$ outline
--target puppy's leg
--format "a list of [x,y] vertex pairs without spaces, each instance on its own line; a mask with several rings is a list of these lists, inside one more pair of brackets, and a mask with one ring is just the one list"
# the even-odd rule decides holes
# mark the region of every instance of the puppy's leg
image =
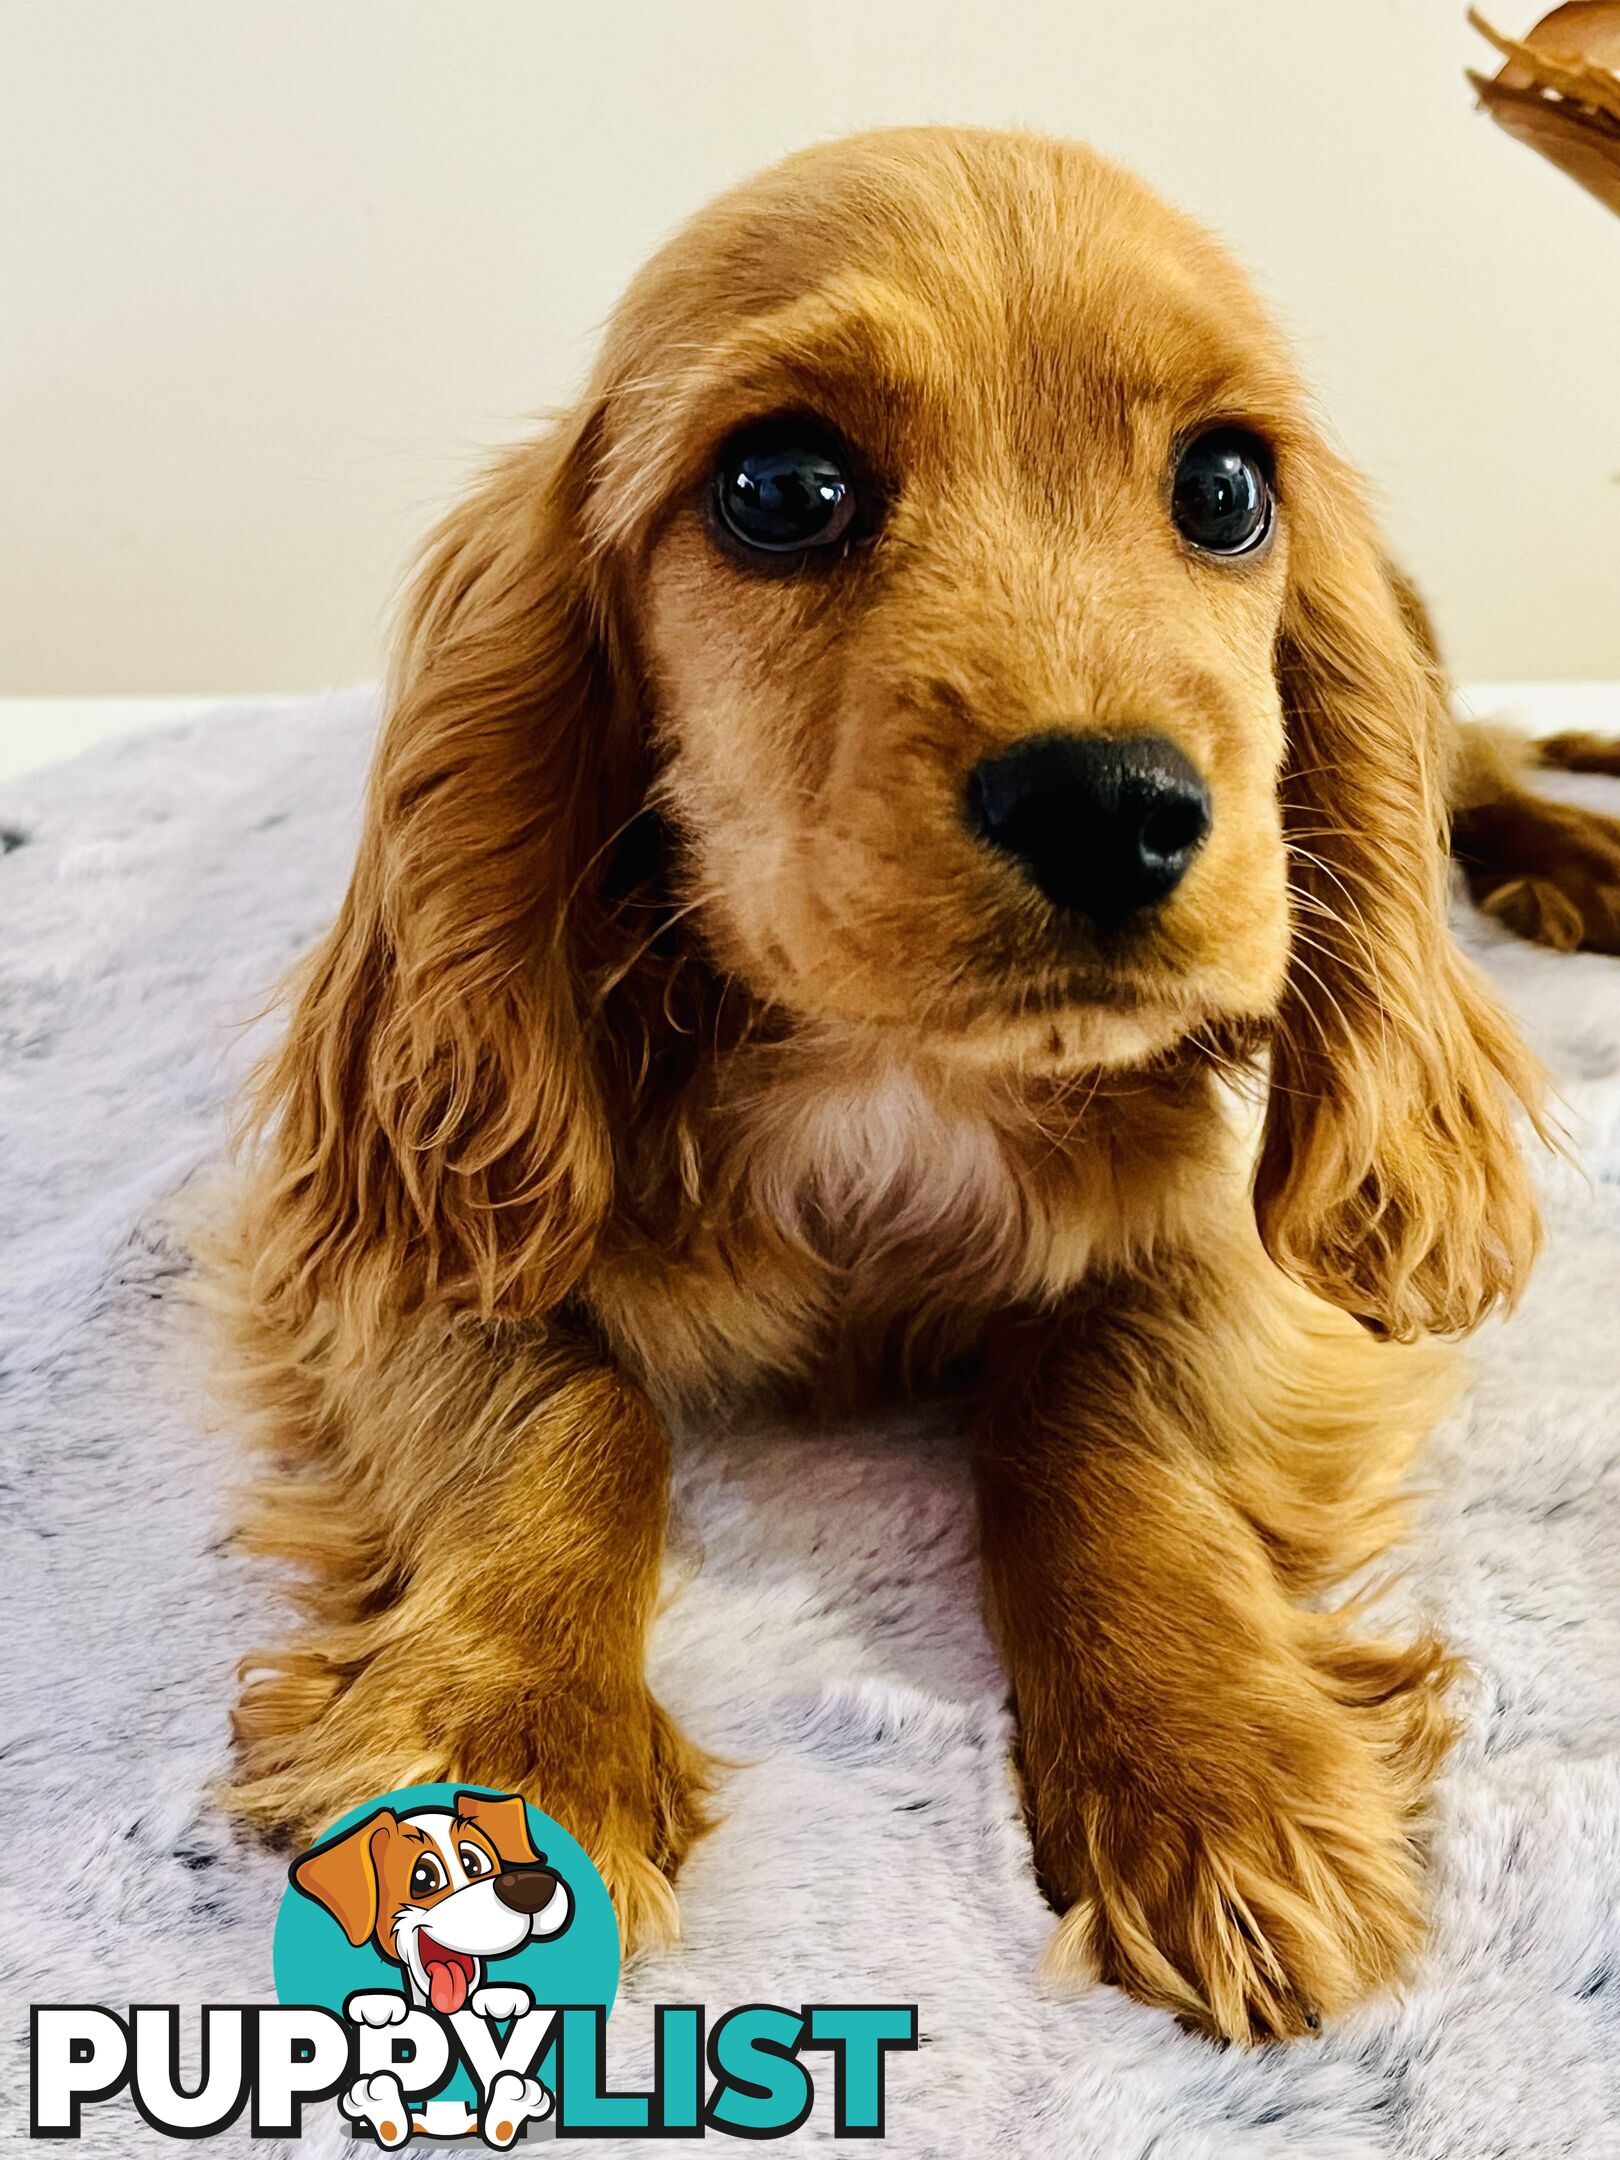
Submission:
[[[1535,794],[1526,777],[1537,768],[1620,774],[1620,739],[1573,733],[1532,740],[1504,727],[1471,721],[1451,723],[1448,751],[1447,803],[1451,816],[1451,844],[1476,905],[1528,940],[1565,950],[1620,952],[1620,820]],[[1440,674],[1445,672],[1433,622],[1419,592],[1397,565],[1388,561],[1385,567],[1408,630],[1424,660]]]
[[315,1569],[303,1599],[314,1624],[286,1647],[250,1656],[235,1721],[242,1769],[235,1805],[252,1820],[308,1835],[355,1802],[409,1783],[456,1779],[525,1793],[578,1836],[605,1877],[629,1946],[672,1932],[677,1910],[667,1879],[700,1829],[710,1767],[647,1692],[644,1643],[658,1585],[668,1483],[667,1441],[645,1396],[586,1347],[508,1330],[461,1329],[434,1315],[407,1326],[347,1385],[331,1384],[305,1404],[303,1447],[318,1405],[326,1443],[309,1467],[263,1485],[243,1540]]
[[1533,741],[1484,724],[1468,723],[1458,726],[1451,776],[1452,846],[1477,905],[1523,937],[1563,950],[1587,949],[1620,954],[1620,819],[1535,794],[1526,777],[1537,768],[1620,774],[1620,743],[1587,735],[1564,735]]
[[1445,1399],[1434,1353],[1380,1345],[1285,1281],[1246,1240],[1206,1258],[1167,1262],[1157,1280],[1103,1285],[1057,1317],[1021,1325],[994,1346],[978,1457],[988,1599],[1016,1692],[1022,1766],[1038,1868],[1065,1916],[1053,1954],[1058,1971],[1099,1976],[1222,2035],[1244,2040],[1294,2034],[1399,1975],[1420,1940],[1419,1811],[1450,1732],[1439,1698],[1449,1661],[1433,1640],[1403,1648],[1358,1638],[1342,1617],[1303,1609],[1293,1598],[1360,1564],[1388,1538],[1399,1472]]

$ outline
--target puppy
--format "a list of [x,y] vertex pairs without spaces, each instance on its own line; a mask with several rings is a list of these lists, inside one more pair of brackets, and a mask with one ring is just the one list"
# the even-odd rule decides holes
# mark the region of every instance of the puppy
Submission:
[[293,1886],[329,1911],[355,1946],[369,1941],[405,1977],[406,1995],[390,2000],[453,2015],[470,2003],[481,2016],[506,2012],[480,2007],[480,1996],[492,1993],[504,2000],[509,1990],[483,1988],[485,1962],[519,1951],[532,1939],[557,1937],[573,1917],[569,1887],[532,1847],[522,1799],[461,1793],[451,1809],[427,1808],[398,1817],[387,1808],[300,1856],[289,1871]]
[[[363,1992],[350,1996],[345,2009],[357,2022],[379,2028],[402,2022],[414,2006],[451,2018],[469,2007],[475,2016],[504,2023],[533,2008],[526,1987],[485,1983],[487,1960],[511,1955],[534,1939],[556,1939],[573,1919],[573,1897],[566,1883],[534,1849],[521,1797],[458,1793],[451,1808],[419,1808],[401,1817],[386,1808],[299,1856],[289,1871],[292,1885],[329,1912],[355,1946],[368,1942],[404,1975],[405,1993]],[[357,2077],[340,2097],[340,2109],[354,2121],[367,2123],[381,2145],[398,2150],[415,2132],[463,2134],[472,2127],[463,2104],[434,2101],[414,2116],[398,2075],[387,2068]],[[550,2113],[552,2097],[537,2079],[503,2071],[492,2082],[478,2112],[478,2131],[492,2147],[509,2147],[527,2121]]]
[[[1445,697],[1353,475],[1324,442],[1277,333],[1214,241],[1088,149],[1024,135],[917,129],[810,151],[722,199],[631,285],[580,405],[499,465],[432,543],[397,651],[354,878],[259,1087],[251,1168],[222,1272],[236,1362],[272,1457],[245,1535],[302,1567],[303,1632],[245,1662],[237,1804],[254,1821],[301,1826],[404,1779],[469,1777],[531,1792],[591,1850],[632,1947],[675,1926],[671,1875],[710,1814],[714,1767],[650,1696],[643,1673],[669,1484],[665,1413],[784,1393],[812,1406],[971,1373],[986,1594],[1017,1702],[1019,1763],[1040,1876],[1061,1914],[1053,1960],[1238,2040],[1297,2033],[1398,1977],[1420,1941],[1422,1810],[1448,1735],[1443,1645],[1373,1641],[1322,1596],[1390,1538],[1397,1483],[1452,1387],[1444,1337],[1513,1298],[1537,1246],[1537,1219],[1514,1128],[1538,1073],[1448,930],[1444,786],[1457,749]],[[1265,1100],[1257,1154],[1230,1112],[1234,1084]]]

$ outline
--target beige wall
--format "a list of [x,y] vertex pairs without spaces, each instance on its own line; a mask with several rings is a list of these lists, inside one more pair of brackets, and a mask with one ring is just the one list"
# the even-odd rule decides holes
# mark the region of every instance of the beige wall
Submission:
[[[5,0],[0,9],[0,692],[286,689],[375,672],[384,606],[411,543],[477,456],[573,387],[620,283],[663,233],[713,190],[793,145],[867,124],[922,119],[1020,122],[1091,137],[1229,235],[1290,324],[1340,435],[1378,482],[1394,537],[1434,599],[1458,669],[1477,676],[1620,676],[1620,224],[1474,113],[1461,69],[1483,56],[1456,0],[501,0]],[[1509,27],[1524,27],[1536,7],[1495,0]]]

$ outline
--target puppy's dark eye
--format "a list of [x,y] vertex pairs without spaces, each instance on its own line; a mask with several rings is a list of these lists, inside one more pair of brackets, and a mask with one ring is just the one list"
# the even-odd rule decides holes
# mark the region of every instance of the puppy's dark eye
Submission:
[[857,501],[847,453],[834,434],[809,420],[786,417],[746,429],[726,443],[717,460],[713,486],[714,509],[724,530],[746,549],[785,557],[831,546],[843,537],[855,516]]
[[1272,528],[1274,498],[1264,450],[1256,440],[1238,429],[1215,429],[1195,439],[1183,449],[1175,472],[1172,493],[1172,513],[1178,529],[1191,544],[1207,553],[1231,556],[1249,552],[1261,546]]
[[409,1893],[414,1899],[431,1895],[443,1887],[446,1879],[443,1869],[437,1860],[424,1855],[415,1862],[409,1880]]
[[469,1843],[462,1843],[457,1849],[462,1866],[471,1881],[493,1871],[489,1859],[482,1849]]

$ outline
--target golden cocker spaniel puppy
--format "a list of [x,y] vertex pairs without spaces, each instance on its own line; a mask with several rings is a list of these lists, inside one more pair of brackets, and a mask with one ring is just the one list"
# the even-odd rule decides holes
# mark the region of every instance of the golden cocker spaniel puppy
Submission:
[[[649,1695],[643,1672],[669,1489],[665,1412],[785,1392],[811,1405],[966,1374],[974,1392],[986,1593],[1017,1701],[1020,1764],[1039,1872],[1061,1915],[1055,1959],[1233,2037],[1292,2034],[1399,1974],[1419,1939],[1421,1809],[1447,1737],[1442,1646],[1370,1640],[1319,1595],[1381,1549],[1404,1465],[1447,1397],[1448,1357],[1421,1339],[1466,1331],[1522,1282],[1538,1233],[1514,1124],[1537,1074],[1446,926],[1447,701],[1351,472],[1325,444],[1275,330],[1212,239],[1087,149],[1028,136],[916,129],[813,150],[727,196],[667,245],[629,290],[578,408],[499,465],[432,543],[397,654],[355,875],[256,1098],[261,1138],[224,1267],[234,1350],[271,1457],[246,1535],[302,1566],[303,1632],[248,1661],[238,1717],[243,1811],[308,1833],[358,1797],[433,1778],[528,1790],[590,1848],[632,1945],[674,1924],[673,1871],[708,1817],[717,1770]],[[1266,1095],[1257,1162],[1228,1084],[1260,1071]]]

